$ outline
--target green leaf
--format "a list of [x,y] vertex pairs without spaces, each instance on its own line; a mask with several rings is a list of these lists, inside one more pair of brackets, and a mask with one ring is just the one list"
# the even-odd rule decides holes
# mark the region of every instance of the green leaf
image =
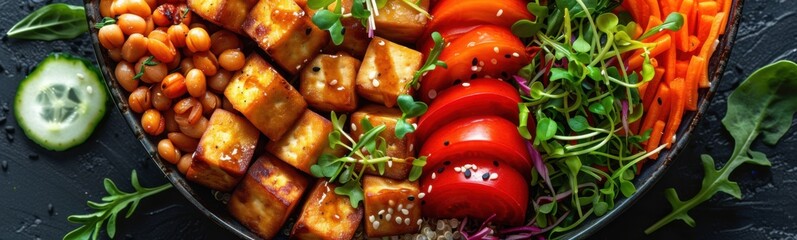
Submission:
[[310,171],[313,176],[317,178],[320,178],[325,177],[324,172],[323,174],[323,169],[320,165],[316,164],[315,164],[310,167]]
[[574,78],[572,74],[566,70],[561,68],[551,68],[550,70],[551,74],[550,77],[550,81],[553,81],[562,79],[573,80],[573,78]]
[[336,1],[334,0],[308,0],[307,2],[307,6],[311,9],[319,9],[328,7],[328,6],[334,2]]
[[361,185],[359,181],[350,181],[345,184],[341,186],[335,188],[335,193],[339,195],[344,195],[348,197],[351,205],[354,209],[358,207],[360,201],[362,201],[364,197],[364,193]]
[[529,110],[524,104],[520,103],[519,105],[518,103],[519,111],[519,118],[518,131],[519,133],[524,139],[529,140],[532,138],[527,125],[528,124]]
[[584,116],[578,115],[568,120],[568,125],[570,129],[576,132],[582,132],[589,128],[589,124],[587,120]]
[[113,239],[116,233],[116,222],[117,214],[116,212],[112,214],[111,215],[106,225],[106,232],[109,237],[109,238]]
[[573,42],[573,50],[574,50],[581,53],[586,53],[590,51],[591,49],[591,47],[589,43],[585,40],[584,40],[583,36],[579,35],[577,39]]
[[46,5],[31,13],[12,27],[7,33],[8,37],[13,38],[31,40],[42,40],[46,41],[72,39],[88,31],[88,26],[85,11],[82,6],[76,6],[60,3]]
[[594,204],[593,208],[596,215],[597,216],[602,216],[607,212],[609,208],[609,204],[605,202],[598,202]]
[[646,52],[644,59],[642,67],[641,76],[642,74],[642,81],[645,82],[651,81],[654,78],[655,74],[655,69],[653,65],[651,63],[649,55]]
[[116,24],[116,20],[114,18],[108,17],[104,17],[101,21],[95,24],[95,28],[97,29],[101,29],[103,27],[107,25],[112,25]]
[[365,1],[366,0],[353,0],[353,3],[351,7],[351,13],[354,18],[359,19],[367,19],[371,14],[371,12],[364,7]]
[[534,81],[530,86],[530,89],[529,94],[531,98],[535,100],[544,98],[543,94],[545,93],[543,83],[538,81]]
[[615,31],[617,26],[619,22],[618,16],[612,13],[603,13],[596,18],[596,25],[599,30],[606,33],[610,33]]
[[548,203],[540,205],[540,207],[539,212],[544,214],[548,214],[549,213],[553,210],[556,205],[556,202],[551,202],[549,203]]
[[63,238],[63,240],[83,240],[88,239],[90,238],[93,231],[93,228],[88,226],[82,226],[75,229],[66,234]]
[[655,34],[664,30],[678,31],[684,23],[684,19],[683,15],[677,12],[672,12],[674,13],[670,13],[663,23],[659,25],[652,28],[640,36],[638,40],[643,40],[651,36],[655,35]]
[[606,113],[606,109],[603,104],[599,103],[596,102],[589,105],[589,111],[593,113],[601,115],[605,115]]
[[337,144],[341,142],[341,133],[338,131],[337,130],[330,132],[328,135],[328,143],[330,148],[335,149],[337,148]]
[[409,181],[415,181],[419,179],[421,177],[423,168],[426,164],[426,158],[427,157],[423,156],[422,157],[416,158],[413,160],[412,165],[408,178]]
[[384,7],[386,5],[387,1],[388,0],[375,0],[377,8],[380,9]]
[[428,109],[428,105],[421,101],[415,101],[411,95],[405,94],[401,94],[397,99],[397,103],[403,114],[407,118],[412,118],[420,116],[425,113]]
[[403,139],[406,135],[415,131],[416,129],[410,124],[405,121],[407,120],[402,118],[397,121],[395,127],[395,136],[400,139]]
[[445,62],[439,60],[439,57],[445,47],[445,40],[439,32],[433,32],[431,35],[434,45],[428,55],[426,60],[419,70],[414,73],[412,81],[408,82],[406,87],[411,87],[415,89],[419,89],[421,79],[425,73],[431,71],[435,70],[437,66],[448,68]]
[[536,135],[539,140],[544,141],[551,139],[556,133],[558,126],[556,122],[550,118],[544,117],[537,123],[537,133]]
[[629,197],[635,193],[636,191],[636,189],[633,183],[629,181],[625,180],[620,180],[620,188],[621,192],[625,197]]

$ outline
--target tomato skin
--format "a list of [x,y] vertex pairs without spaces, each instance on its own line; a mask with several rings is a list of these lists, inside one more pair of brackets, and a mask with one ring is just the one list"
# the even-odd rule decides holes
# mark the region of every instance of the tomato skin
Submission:
[[[422,213],[425,217],[446,219],[451,217],[460,219],[467,217],[482,221],[496,213],[495,223],[511,226],[519,226],[523,224],[528,206],[529,189],[524,178],[511,166],[500,163],[500,161],[483,158],[464,158],[453,162],[448,166],[438,165],[444,171],[426,172],[421,179],[421,191],[426,194],[422,200]],[[453,168],[462,166],[466,164],[472,164],[477,166],[477,170],[469,169],[471,174],[469,178],[465,175],[464,170],[457,172]],[[496,173],[498,178],[483,180],[484,173]]]
[[420,149],[420,156],[427,156],[427,163],[423,170],[427,172],[435,170],[434,167],[447,161],[451,162],[464,158],[478,158],[499,159],[516,170],[525,177],[530,177],[532,165],[530,155],[526,149],[525,140],[519,135],[516,125],[507,120],[497,116],[476,116],[457,120],[442,127],[430,135]]
[[439,58],[447,64],[447,68],[440,67],[428,73],[421,82],[421,87],[419,93],[422,100],[428,103],[437,96],[437,94],[449,87],[458,80],[464,82],[478,78],[498,78],[507,79],[528,63],[529,59],[526,53],[524,44],[506,28],[492,25],[481,25],[455,39],[443,50]]
[[520,0],[491,0],[487,1],[481,0],[440,0],[435,2],[430,13],[434,16],[430,22],[426,25],[426,30],[422,36],[420,43],[425,42],[432,32],[436,31],[440,32],[448,30],[461,28],[465,30],[470,27],[487,24],[499,26],[508,29],[517,21],[523,19],[533,20],[536,18],[527,10],[526,1]]
[[455,85],[440,93],[430,106],[426,113],[420,117],[415,135],[417,144],[422,144],[434,131],[455,120],[462,118],[474,116],[493,115],[499,116],[516,124],[518,123],[518,104],[521,100],[517,89],[508,83],[495,79],[477,79],[461,84]]

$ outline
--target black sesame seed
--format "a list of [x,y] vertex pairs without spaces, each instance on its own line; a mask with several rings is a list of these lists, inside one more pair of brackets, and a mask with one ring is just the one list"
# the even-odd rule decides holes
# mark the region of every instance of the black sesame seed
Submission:
[[496,160],[494,160],[493,163],[494,166],[498,167],[499,166],[499,162]]
[[503,57],[507,58],[511,58],[511,55],[509,54],[507,54]]
[[425,200],[422,200],[421,203],[421,205],[425,205]]
[[482,175],[482,179],[485,181],[487,181],[489,179],[490,175],[490,173],[485,173]]
[[468,169],[464,172],[464,176],[469,179],[471,177],[471,173],[470,169]]
[[315,72],[319,72],[320,71],[320,67],[315,66],[311,69]]
[[446,166],[450,165],[452,163],[449,161],[444,161],[443,165],[444,164]]
[[506,71],[502,71],[501,74],[502,78],[507,79],[509,78],[509,76],[507,72]]
[[383,215],[381,214],[379,214],[379,218],[380,220],[384,219]]
[[342,28],[341,31],[341,35],[345,35],[346,31],[346,28]]
[[663,103],[661,98],[657,98],[657,101],[658,105],[662,105]]
[[312,30],[311,28],[306,28],[305,33],[306,35],[310,35]]
[[415,197],[411,195],[410,196],[409,195],[407,199],[410,201],[414,201],[415,199]]
[[472,61],[472,66],[476,66],[478,63],[478,59],[477,58],[473,58]]
[[470,78],[472,79],[476,79],[478,76],[478,75],[474,73],[475,74],[472,74]]
[[451,143],[448,141],[444,141],[443,145],[446,146],[447,146]]
[[446,169],[443,167],[441,167],[437,169],[437,173],[441,173]]
[[454,85],[458,85],[461,84],[462,80],[461,82],[461,79],[457,79],[454,81]]

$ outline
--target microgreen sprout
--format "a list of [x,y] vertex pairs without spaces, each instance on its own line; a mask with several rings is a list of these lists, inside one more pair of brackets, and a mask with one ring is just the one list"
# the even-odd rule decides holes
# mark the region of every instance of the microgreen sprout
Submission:
[[433,32],[431,35],[434,45],[428,55],[426,60],[419,70],[414,73],[412,81],[408,83],[405,88],[409,88],[418,89],[420,86],[420,82],[423,77],[427,72],[435,70],[438,66],[443,68],[447,68],[446,63],[439,59],[442,52],[445,47],[445,40],[439,32]]
[[[307,6],[311,9],[318,10],[311,18],[312,22],[320,29],[328,31],[334,44],[339,45],[343,43],[345,30],[341,21],[344,18],[351,17],[360,21],[366,28],[368,32],[368,36],[372,38],[376,29],[376,22],[375,17],[379,15],[379,10],[387,4],[387,0],[353,0],[349,13],[345,13],[343,7],[342,0],[307,0]],[[401,0],[411,8],[421,13],[428,18],[431,18],[428,12],[419,6],[419,2],[413,2],[406,0]],[[328,7],[335,4],[331,11]]]
[[116,24],[116,20],[114,18],[108,17],[104,17],[100,22],[96,23],[94,27],[97,29],[101,29],[103,27],[107,25],[111,25]]
[[411,95],[403,94],[398,97],[397,102],[402,112],[401,118],[397,121],[395,128],[395,134],[399,139],[403,139],[406,135],[406,134],[414,132],[417,129],[411,124],[407,123],[407,119],[412,118],[418,117],[425,113],[428,109],[428,106],[424,102],[420,101],[415,101]]

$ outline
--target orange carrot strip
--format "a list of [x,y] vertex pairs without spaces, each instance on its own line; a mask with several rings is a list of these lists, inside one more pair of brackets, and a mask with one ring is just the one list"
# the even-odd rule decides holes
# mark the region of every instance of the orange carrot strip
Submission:
[[[664,52],[671,47],[671,39],[670,35],[665,34],[656,39],[652,41],[655,45],[653,48],[649,49],[650,54],[650,58],[654,58]],[[642,65],[644,61],[644,57],[640,49],[633,54],[628,61],[628,69],[634,70],[639,69]]]
[[[644,109],[649,109],[651,104],[655,98],[657,94],[658,90],[661,85],[665,70],[664,68],[656,68],[654,77],[647,85],[644,96],[642,99]],[[641,93],[641,88],[640,91]]]
[[685,87],[687,95],[686,96],[686,109],[692,111],[697,111],[698,95],[698,82],[701,75],[702,71],[704,71],[704,65],[705,59],[700,56],[692,56],[686,75],[686,80]]
[[710,86],[707,72],[709,59],[715,50],[715,43],[719,36],[720,29],[725,28],[721,25],[725,17],[725,13],[720,11],[716,16],[709,32],[707,38],[700,51],[700,56],[706,60],[703,64],[702,70],[701,74],[699,78],[699,86],[702,88],[706,88]]
[[721,25],[720,34],[725,34],[727,23],[729,19],[728,19],[731,14],[730,10],[733,3],[733,1],[731,0],[724,0],[723,4],[721,5],[723,9],[719,12],[724,12],[725,14],[722,18],[723,20]]
[[[672,41],[671,46],[665,53],[662,61],[665,68],[666,69],[664,79],[668,83],[675,79],[677,71],[676,67],[677,59],[677,52],[674,41]],[[670,35],[672,36],[672,32]]]
[[[654,16],[660,19],[662,17],[659,5],[658,0],[646,0],[647,5],[649,9],[650,15],[652,17]],[[652,24],[649,21],[647,24],[648,26]]]
[[[665,122],[659,120],[654,123],[653,129],[650,135],[650,138],[647,145],[645,150],[648,152],[652,151],[658,147],[662,139],[661,138],[663,133],[662,132],[665,126]],[[648,158],[655,160],[657,159],[659,154],[657,153],[652,155]]]
[[685,104],[686,100],[684,97],[685,93],[685,84],[684,79],[680,78],[673,80],[670,84],[671,93],[670,102],[672,103],[670,115],[667,121],[666,129],[662,138],[665,143],[667,144],[667,148],[671,148],[672,144],[673,138],[675,134],[678,129],[683,117]]
[[668,110],[662,108],[665,102],[669,101],[670,91],[668,86],[664,84],[661,84],[658,89],[655,99],[645,111],[647,111],[644,117],[640,132],[646,131],[652,128],[656,121],[659,121],[659,116],[664,113],[661,112]]
[[677,61],[676,66],[676,77],[679,78],[686,78],[686,73],[688,69],[689,63],[689,61]]
[[[654,27],[658,26],[662,24],[662,20],[659,17],[652,15],[649,18],[647,28],[646,26],[645,32],[649,31]],[[659,32],[647,38],[645,42],[648,42],[648,40],[655,39],[659,38],[661,34],[662,35],[667,33],[667,31],[659,31]]]
[[716,15],[719,11],[719,7],[716,1],[702,1],[698,3],[698,14],[701,16],[711,16]]
[[694,0],[693,2],[692,0],[692,5],[689,10],[689,14],[688,18],[691,20],[688,22],[690,31],[689,34],[691,35],[695,35],[696,33],[697,24],[698,18],[698,6],[699,0]]
[[691,35],[689,37],[689,51],[687,52],[691,52],[696,50],[701,46],[701,42],[697,36]]
[[711,15],[701,15],[699,21],[698,25],[697,36],[700,41],[702,44],[706,44],[706,40],[708,37],[712,27],[714,20],[715,16]]
[[694,4],[693,0],[684,0],[681,4],[678,12],[680,12],[684,18],[684,23],[683,25],[676,35],[676,40],[678,43],[678,49],[687,53],[689,49],[689,34],[690,36],[689,22],[693,21],[695,20],[689,18],[691,11],[691,9]]

